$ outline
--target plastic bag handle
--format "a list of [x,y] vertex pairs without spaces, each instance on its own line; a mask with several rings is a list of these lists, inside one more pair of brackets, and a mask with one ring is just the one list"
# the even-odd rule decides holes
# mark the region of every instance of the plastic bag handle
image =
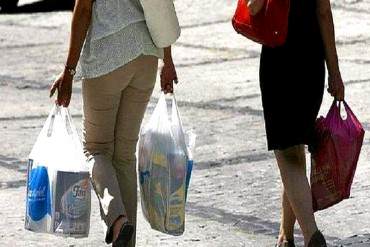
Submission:
[[64,112],[65,110],[65,119],[66,129],[68,134],[71,135],[73,134],[72,127],[72,120],[70,112],[67,107],[66,109],[65,107]]
[[59,115],[65,123],[65,125],[68,135],[72,135],[73,134],[71,117],[70,113],[68,109],[69,108],[64,108],[55,104],[52,110],[51,115],[51,119],[49,124],[47,133],[47,137],[51,137],[53,131],[56,115]]
[[[346,101],[340,101],[334,99],[333,103],[327,115],[326,119],[337,119],[334,121],[339,121],[348,125],[348,124],[352,125],[353,124],[357,126],[358,127],[362,128],[361,122],[358,120],[356,116],[353,112],[349,106]],[[343,104],[346,112],[346,119],[343,119],[341,115],[341,104]],[[336,105],[339,101],[339,104],[338,106]]]
[[177,101],[175,95],[176,94],[171,94],[172,100],[172,105],[171,114],[172,120],[173,122],[176,117],[177,124],[181,131],[180,132],[179,140],[176,141],[182,140],[182,143],[177,143],[182,146],[183,146],[187,156],[189,156],[189,154],[186,143],[185,139],[185,135],[181,119],[180,114],[178,108]]
[[51,137],[53,130],[55,118],[55,116],[57,112],[58,106],[55,104],[53,107],[51,114],[51,117],[50,122],[48,127],[47,136],[47,137]]
[[345,101],[339,101],[335,99],[334,99],[329,111],[327,115],[327,119],[330,115],[331,116],[335,118],[339,117],[340,120],[344,121],[341,116],[341,105],[342,103],[345,104],[345,108],[348,116],[348,112],[347,110]]
[[177,101],[175,95],[176,94],[173,94],[171,95],[172,99],[172,115],[175,115],[179,121],[179,126],[180,124],[181,129],[183,129],[183,127],[180,115],[178,108]]
[[142,129],[142,133],[144,133],[149,129],[154,128],[158,129],[159,128],[163,130],[164,129],[169,129],[170,127],[170,123],[168,118],[167,105],[164,93],[161,93],[157,103],[149,120],[148,125],[144,128]]
[[347,113],[347,119],[349,122],[349,116],[356,122],[358,123],[356,124],[360,124],[360,122],[357,118],[355,114],[353,112],[349,106],[346,101],[343,101],[343,104]]

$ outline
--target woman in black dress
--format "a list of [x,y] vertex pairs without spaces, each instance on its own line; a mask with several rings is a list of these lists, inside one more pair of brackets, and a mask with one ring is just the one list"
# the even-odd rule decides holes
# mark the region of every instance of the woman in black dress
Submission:
[[[344,100],[344,88],[339,68],[335,43],[334,27],[330,4],[330,0],[291,0],[288,36],[285,44],[276,48],[263,47],[260,62],[260,85],[262,97],[268,146],[268,150],[274,150],[281,176],[284,188],[282,196],[282,218],[277,246],[294,246],[294,225],[297,218],[303,233],[305,241],[305,246],[312,246],[317,247],[326,246],[325,239],[317,227],[313,213],[311,192],[306,174],[306,164],[304,146],[305,144],[312,148],[314,143],[314,126],[323,98],[325,79],[325,61],[327,65],[329,75],[328,92],[338,100]],[[248,4],[251,13],[257,14],[263,6],[265,0],[250,0]]]

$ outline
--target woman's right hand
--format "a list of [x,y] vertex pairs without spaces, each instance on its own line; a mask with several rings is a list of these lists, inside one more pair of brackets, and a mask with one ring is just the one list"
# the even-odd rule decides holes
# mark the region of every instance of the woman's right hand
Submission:
[[54,94],[56,90],[57,92],[57,100],[55,101],[57,105],[61,106],[68,107],[70,103],[72,91],[73,76],[68,73],[69,72],[63,71],[57,78],[51,86],[50,91],[50,96],[51,98]]
[[262,9],[264,5],[266,0],[244,0],[247,1],[247,6],[251,15],[254,16],[258,14]]
[[178,81],[176,69],[172,59],[172,55],[171,46],[164,48],[164,53],[163,66],[161,69],[160,78],[162,91],[166,94],[169,93],[173,93],[173,83],[178,83]]
[[169,61],[165,61],[163,66],[161,70],[160,77],[161,83],[161,87],[162,91],[166,94],[169,93],[173,93],[173,83],[178,83],[177,74],[175,66],[172,61],[168,62]]

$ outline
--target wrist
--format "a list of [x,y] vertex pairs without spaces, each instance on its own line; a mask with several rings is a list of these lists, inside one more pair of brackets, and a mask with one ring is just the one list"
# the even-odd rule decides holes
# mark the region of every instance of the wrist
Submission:
[[170,64],[174,62],[173,61],[172,54],[170,53],[164,53],[163,62],[166,63]]
[[329,71],[329,76],[328,74],[329,78],[341,78],[341,74],[339,70],[335,70],[333,71]]
[[76,67],[65,65],[64,69],[64,73],[72,77],[74,77],[74,76],[76,73]]

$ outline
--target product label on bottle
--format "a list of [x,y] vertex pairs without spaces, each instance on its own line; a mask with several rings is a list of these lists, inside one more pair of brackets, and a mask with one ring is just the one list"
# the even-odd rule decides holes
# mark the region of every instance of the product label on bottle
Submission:
[[51,206],[49,180],[47,168],[43,166],[38,166],[30,170],[28,181],[27,198],[27,212],[29,217],[34,221],[38,221],[42,219],[46,214],[51,213]]
[[87,172],[70,172],[58,171],[57,174],[55,190],[55,204],[54,231],[58,233],[72,235],[87,235],[89,230],[90,218],[91,190],[90,186],[89,173]]
[[76,219],[81,217],[88,212],[86,211],[88,200],[87,202],[88,184],[88,179],[83,179],[74,184],[70,187],[65,192],[61,199],[62,212],[68,217],[72,219]]

